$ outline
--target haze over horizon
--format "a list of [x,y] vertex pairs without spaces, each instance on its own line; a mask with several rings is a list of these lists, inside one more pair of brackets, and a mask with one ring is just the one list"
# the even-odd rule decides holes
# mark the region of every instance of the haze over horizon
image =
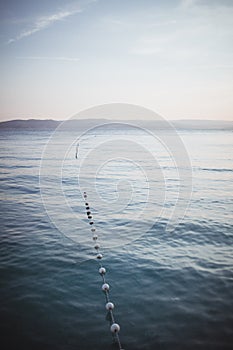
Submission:
[[140,105],[153,110],[169,120],[193,119],[233,121],[233,103],[232,99],[233,81],[233,47],[232,43],[233,25],[233,2],[229,0],[144,0],[127,1],[93,0],[67,1],[63,0],[22,1],[10,0],[0,4],[1,32],[0,38],[1,54],[1,100],[0,121],[19,119],[44,119],[65,120],[82,110],[97,105],[114,102],[129,103]]
[[[73,119],[73,118],[62,119],[46,118],[36,118],[30,117],[32,118],[18,118],[14,119],[0,120],[0,125],[1,123],[12,122],[22,121],[25,122],[37,121],[50,122],[48,121],[57,122],[65,122]],[[170,122],[201,122],[210,122],[229,123],[233,123],[233,120],[213,119],[196,119],[189,119],[185,118],[179,119],[164,119]],[[90,118],[86,119],[75,119],[73,120],[78,120],[82,121],[86,120],[86,121],[95,119],[98,120],[104,120],[114,122],[118,122],[137,121],[153,122],[153,120],[149,119],[143,119],[145,120],[139,119],[116,119],[112,120],[111,118]],[[158,122],[155,118],[154,122]]]

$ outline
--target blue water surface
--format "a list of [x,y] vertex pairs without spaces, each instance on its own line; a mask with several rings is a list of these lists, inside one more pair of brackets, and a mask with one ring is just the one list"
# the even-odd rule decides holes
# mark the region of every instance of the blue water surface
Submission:
[[[94,210],[97,230],[101,242],[101,231],[110,233],[109,242],[126,226],[127,244],[103,244],[104,265],[107,269],[106,279],[110,285],[110,296],[115,305],[115,319],[121,325],[120,338],[125,350],[183,350],[219,350],[232,349],[233,339],[233,228],[232,216],[233,140],[231,131],[183,130],[180,135],[188,151],[192,167],[192,199],[184,217],[172,233],[166,230],[167,216],[162,214],[156,219],[156,212],[162,205],[159,199],[162,182],[154,177],[154,208],[147,211],[149,220],[135,218],[137,212],[143,209],[143,205],[148,188],[143,184],[141,168],[134,169],[131,163],[127,171],[125,163],[118,159],[102,169],[96,178],[97,190],[108,204],[117,196],[117,188],[111,181],[119,178],[132,181],[135,195],[125,213],[94,209],[97,196],[88,198]],[[1,277],[1,333],[3,348],[9,350],[19,348],[26,350],[82,350],[119,349],[109,330],[109,317],[105,309],[105,299],[101,288],[102,284],[88,224],[77,177],[79,163],[75,163],[73,148],[67,153],[63,168],[62,187],[67,207],[72,208],[69,212],[59,207],[59,194],[54,189],[58,173],[54,159],[60,155],[56,150],[50,162],[51,174],[44,179],[40,179],[42,152],[51,135],[51,131],[19,130],[0,130],[1,154],[1,173],[0,177],[1,201],[0,269]],[[178,184],[174,173],[175,169],[161,152],[160,167],[166,170],[170,190],[163,205],[170,209]],[[93,138],[86,138],[80,146],[80,159],[84,158],[83,149],[93,149]],[[42,180],[50,199],[47,210],[41,193],[41,184]],[[61,144],[69,134],[59,134]],[[91,168],[84,170],[88,181]],[[103,232],[104,241],[109,237]],[[72,216],[76,215],[77,225]],[[104,135],[94,135],[100,139]],[[135,240],[133,238],[135,224]],[[86,241],[81,241],[85,235]]]

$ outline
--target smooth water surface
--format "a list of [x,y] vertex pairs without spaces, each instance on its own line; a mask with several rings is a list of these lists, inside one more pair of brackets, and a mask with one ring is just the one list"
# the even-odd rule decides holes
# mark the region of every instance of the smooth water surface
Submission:
[[[167,215],[176,201],[178,184],[177,170],[163,150],[158,148],[158,164],[143,165],[143,158],[139,165],[119,158],[100,166],[95,178],[96,196],[92,187],[90,199],[100,240],[102,231],[104,263],[108,271],[106,277],[111,287],[111,299],[115,304],[115,317],[121,328],[120,337],[125,350],[175,350],[190,349],[217,350],[232,349],[233,339],[233,226],[232,218],[233,140],[231,131],[189,131],[179,132],[188,152],[192,166],[192,199],[184,217],[173,232],[166,232]],[[1,297],[1,335],[4,339],[4,349],[83,350],[118,349],[109,331],[109,322],[96,259],[80,188],[87,186],[93,174],[91,162],[85,164],[85,153],[93,150],[96,140],[106,140],[106,135],[97,134],[94,138],[87,138],[80,144],[79,159],[75,161],[73,145],[67,150],[62,169],[61,187],[65,202],[60,206],[61,195],[57,181],[61,175],[55,161],[60,155],[59,151],[54,150],[54,157],[49,161],[50,173],[40,175],[45,177],[39,180],[42,152],[50,135],[49,131],[30,131],[2,130],[0,134],[1,152],[1,235],[0,239]],[[41,184],[49,199],[46,212],[41,195]],[[130,140],[143,138],[144,145],[151,140],[141,135],[131,135]],[[150,181],[145,181],[144,174],[157,169]],[[69,134],[59,134],[60,147]],[[110,202],[119,204],[119,210],[111,210]],[[143,216],[138,215],[150,201]],[[103,209],[96,203],[101,196]],[[123,244],[119,246],[117,239],[120,235]],[[100,160],[93,158],[93,168]],[[151,186],[153,197],[147,197]],[[81,178],[76,177],[81,166]],[[114,130],[108,130],[114,138]],[[127,199],[127,206],[122,207]]]

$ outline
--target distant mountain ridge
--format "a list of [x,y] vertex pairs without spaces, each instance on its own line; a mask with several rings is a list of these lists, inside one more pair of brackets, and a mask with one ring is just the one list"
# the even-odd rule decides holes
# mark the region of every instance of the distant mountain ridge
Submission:
[[[53,130],[63,123],[63,127],[68,130],[76,128],[80,130],[103,124],[110,124],[106,127],[113,128],[117,128],[122,127],[122,123],[125,124],[125,128],[130,127],[131,124],[134,125],[151,129],[166,129],[169,127],[167,121],[149,120],[119,120],[97,119],[72,119],[65,121],[52,120],[52,119],[43,120],[33,119],[23,120],[17,119],[19,120],[12,120],[8,121],[0,122],[0,130],[7,129],[21,129],[44,130]],[[173,120],[168,122],[178,130],[186,129],[190,129],[199,130],[203,129],[210,130],[233,130],[233,121],[207,120]]]
[[24,129],[38,129],[42,128],[49,129],[55,129],[60,123],[60,121],[52,120],[53,119],[41,120],[34,119],[22,120],[18,119],[16,120],[12,120],[8,121],[0,122],[0,128],[11,129],[19,129],[17,128]]

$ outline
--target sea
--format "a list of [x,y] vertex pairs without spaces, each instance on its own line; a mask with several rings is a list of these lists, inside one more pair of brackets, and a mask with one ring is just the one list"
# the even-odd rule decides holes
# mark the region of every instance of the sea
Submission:
[[[106,302],[98,267],[104,266],[107,270],[105,277],[110,287],[109,297],[115,306],[113,311],[115,320],[120,326],[119,338],[124,350],[233,350],[233,134],[233,130],[182,129],[174,131],[165,130],[147,131],[122,125],[111,125],[81,133],[74,130],[0,129],[1,186],[0,257],[0,298],[1,348],[5,350],[21,349],[28,350],[106,350],[119,349],[119,344],[110,330],[111,318],[105,307]],[[91,230],[94,226],[98,235],[99,250],[95,249]],[[86,207],[90,208],[94,223],[90,225]],[[99,251],[103,259],[96,259]]]

